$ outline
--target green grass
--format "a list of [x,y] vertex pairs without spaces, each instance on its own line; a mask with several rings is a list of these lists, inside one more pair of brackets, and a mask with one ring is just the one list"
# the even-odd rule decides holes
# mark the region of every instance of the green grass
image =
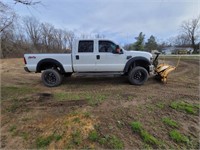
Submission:
[[96,95],[92,94],[86,94],[85,97],[88,101],[88,103],[92,106],[96,106],[102,103],[106,98],[107,97],[103,94],[94,94]]
[[162,103],[157,103],[156,105],[158,108],[163,109],[165,105]]
[[88,101],[89,105],[94,106],[101,104],[106,98],[107,97],[103,94],[95,93],[66,93],[62,92],[64,93],[56,93],[54,94],[54,98],[59,101],[72,100],[79,100],[83,99]]
[[73,119],[73,122],[76,123],[80,123],[81,122],[79,117],[77,117]]
[[124,144],[123,143],[120,139],[113,135],[109,137],[111,138],[108,139],[108,144],[109,144],[111,149],[123,149],[124,148]]
[[17,99],[15,99],[11,102],[13,103],[8,107],[6,108],[7,112],[11,112],[12,113],[16,112],[19,107],[20,109],[21,104],[20,103]]
[[114,135],[106,135],[106,136],[99,138],[98,142],[100,142],[98,143],[107,147],[105,148],[114,149],[123,149],[124,147],[124,143],[120,140],[122,139],[120,139]]
[[54,134],[54,137],[55,141],[58,141],[62,139],[62,135],[56,134]]
[[47,146],[53,141],[54,137],[51,135],[52,136],[44,137],[40,137],[36,139],[36,144],[37,148],[43,148]]
[[177,128],[178,126],[177,122],[167,117],[163,117],[165,118],[162,118],[163,123],[171,127],[173,127]]
[[28,140],[29,134],[26,132],[23,132],[19,133],[19,136],[23,138],[24,140]]
[[54,96],[55,99],[59,101],[72,100],[79,100],[80,98],[79,94],[78,96],[77,93],[55,93]]
[[198,109],[199,111],[198,105],[194,104],[190,104],[185,102],[172,102],[170,105],[170,107],[174,109],[179,111],[183,111],[189,114],[198,114]]
[[2,100],[17,98],[23,96],[27,95],[28,94],[33,93],[38,90],[36,89],[34,89],[30,87],[25,87],[9,86],[5,86],[1,87],[1,94],[2,92],[1,96]]
[[82,142],[81,132],[78,130],[72,133],[72,141],[71,142],[75,145],[80,145]]
[[140,133],[142,130],[142,126],[140,122],[131,122],[131,127],[134,132],[136,132]]
[[100,136],[100,134],[95,130],[94,130],[90,132],[88,138],[90,141],[99,143],[101,145],[107,148],[112,149],[123,149],[124,147],[124,143],[121,141],[122,140],[114,135],[110,135]]
[[71,138],[70,138],[69,142],[68,142],[65,144],[65,148],[63,149],[76,149],[81,146],[83,145],[81,145],[83,141],[83,139],[81,133],[78,129],[77,131],[75,131],[71,134]]
[[89,118],[90,118],[91,114],[90,112],[84,112],[84,117]]
[[97,132],[98,131],[94,130],[90,132],[88,137],[89,139],[90,140],[94,142],[98,140],[99,137]]
[[38,137],[36,140],[36,144],[37,148],[44,148],[48,146],[53,140],[58,141],[63,138],[62,137],[62,136],[58,134],[52,134],[52,135],[45,137]]
[[135,122],[131,122],[131,125],[130,123],[132,131],[139,134],[144,142],[148,144],[155,145],[159,146],[161,144],[160,141],[150,134],[145,130],[143,128],[141,123],[137,121]]
[[16,131],[17,127],[16,125],[12,125],[11,127],[10,125],[9,131],[12,132]]
[[185,143],[189,143],[189,139],[185,136],[180,133],[180,132],[176,130],[171,130],[173,131],[170,131],[169,135],[172,140],[178,143],[181,142]]
[[154,136],[150,135],[147,131],[143,130],[141,132],[141,137],[142,137],[144,142],[150,144],[155,145],[159,145],[160,143]]

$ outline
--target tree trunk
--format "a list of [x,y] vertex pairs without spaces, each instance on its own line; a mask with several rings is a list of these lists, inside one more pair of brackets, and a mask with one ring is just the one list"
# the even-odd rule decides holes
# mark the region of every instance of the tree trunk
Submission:
[[194,37],[193,35],[191,39],[192,41],[193,54],[197,54],[197,48],[195,44]]

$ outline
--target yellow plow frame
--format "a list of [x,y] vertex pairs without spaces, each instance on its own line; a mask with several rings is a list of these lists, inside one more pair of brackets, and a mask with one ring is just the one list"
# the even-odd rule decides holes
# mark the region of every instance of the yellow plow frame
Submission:
[[167,78],[170,72],[174,71],[176,68],[176,67],[166,64],[161,64],[159,65],[158,65],[156,69],[155,70],[155,71],[157,75],[157,77],[158,75],[163,83],[167,83]]
[[178,66],[180,61],[180,56],[179,58],[176,66],[174,66],[164,63],[158,65],[155,69],[156,76],[160,78],[162,82],[166,84],[167,83],[167,79],[169,75],[169,73],[170,73],[175,70]]

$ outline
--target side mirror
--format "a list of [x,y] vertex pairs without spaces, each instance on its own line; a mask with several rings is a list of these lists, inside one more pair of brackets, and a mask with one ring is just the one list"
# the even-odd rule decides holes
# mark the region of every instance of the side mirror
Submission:
[[117,54],[123,54],[122,48],[121,50],[120,48],[120,53]]

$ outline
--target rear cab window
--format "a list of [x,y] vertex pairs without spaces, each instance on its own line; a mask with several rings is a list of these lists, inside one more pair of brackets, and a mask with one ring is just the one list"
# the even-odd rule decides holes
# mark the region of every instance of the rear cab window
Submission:
[[90,53],[94,52],[94,41],[90,40],[86,40],[82,41],[79,41],[78,50],[79,53]]

